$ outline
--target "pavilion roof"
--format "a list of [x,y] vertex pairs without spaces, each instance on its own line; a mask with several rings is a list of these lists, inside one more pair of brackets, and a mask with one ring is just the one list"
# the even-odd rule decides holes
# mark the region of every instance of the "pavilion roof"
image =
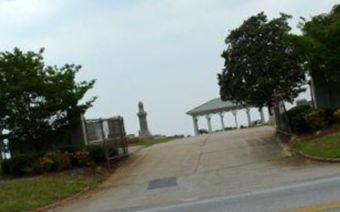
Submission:
[[231,110],[243,108],[241,105],[236,104],[231,101],[223,101],[219,98],[215,98],[211,100],[191,110],[187,112],[187,114],[193,116],[197,116],[215,113],[223,112],[227,112]]

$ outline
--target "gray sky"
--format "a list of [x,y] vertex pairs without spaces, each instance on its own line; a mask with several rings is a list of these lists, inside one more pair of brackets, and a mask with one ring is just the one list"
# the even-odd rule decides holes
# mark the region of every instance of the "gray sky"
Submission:
[[[74,63],[83,65],[82,72],[78,75],[79,80],[88,79],[97,79],[95,87],[89,94],[99,96],[93,108],[85,115],[90,118],[123,115],[128,133],[138,133],[138,121],[136,115],[138,101],[143,101],[147,111],[151,133],[174,134],[192,134],[192,119],[184,113],[196,106],[218,96],[217,74],[222,69],[223,61],[220,56],[225,46],[224,41],[228,31],[240,25],[244,19],[264,10],[270,17],[278,16],[279,12],[291,14],[294,18],[291,23],[295,33],[299,31],[295,28],[300,16],[307,17],[329,11],[333,5],[340,2],[339,0],[214,0],[105,0],[98,1],[87,0],[0,0],[0,51],[11,50],[16,46],[24,50],[37,50],[41,47],[46,47],[45,58],[48,64],[61,65],[65,63]],[[220,128],[217,115],[213,120],[213,128]],[[233,125],[231,114],[226,116],[227,125]],[[245,123],[245,112],[240,115],[241,123]],[[200,122],[203,128],[207,128],[203,118]],[[253,111],[253,119],[259,115]]]

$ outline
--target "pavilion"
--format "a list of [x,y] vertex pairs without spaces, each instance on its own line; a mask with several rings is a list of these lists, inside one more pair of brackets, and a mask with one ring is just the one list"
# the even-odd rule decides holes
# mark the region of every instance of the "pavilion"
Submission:
[[[211,122],[211,116],[215,114],[219,115],[221,120],[221,124],[222,130],[225,130],[224,117],[224,113],[227,112],[231,112],[233,115],[235,120],[235,124],[236,128],[240,127],[238,125],[237,112],[244,109],[247,115],[248,123],[249,126],[251,126],[250,108],[242,105],[236,104],[231,101],[223,101],[219,98],[215,98],[187,112],[188,115],[192,116],[195,135],[199,135],[198,117],[202,116],[206,116],[205,117],[207,121],[209,134],[213,132]],[[262,109],[259,109],[262,124],[264,121],[264,115]]]

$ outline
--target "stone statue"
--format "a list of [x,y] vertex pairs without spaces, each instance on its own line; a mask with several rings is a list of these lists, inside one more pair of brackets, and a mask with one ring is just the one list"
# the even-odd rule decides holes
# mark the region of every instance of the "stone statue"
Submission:
[[139,119],[140,128],[139,135],[140,138],[145,138],[152,137],[151,133],[150,133],[148,128],[147,117],[146,119],[147,114],[144,109],[144,106],[142,102],[139,102],[138,105],[139,110],[137,114],[137,115]]

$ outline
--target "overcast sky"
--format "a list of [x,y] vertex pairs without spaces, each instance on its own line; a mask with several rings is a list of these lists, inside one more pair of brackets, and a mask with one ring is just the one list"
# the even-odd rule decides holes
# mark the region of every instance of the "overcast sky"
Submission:
[[[86,117],[91,118],[123,115],[128,133],[138,133],[137,101],[143,101],[147,112],[151,132],[158,134],[192,134],[192,119],[184,113],[198,105],[218,96],[217,74],[222,69],[223,61],[220,56],[225,47],[224,40],[230,30],[240,25],[245,18],[263,11],[271,17],[278,16],[280,11],[295,16],[291,23],[295,33],[299,31],[295,28],[300,16],[307,17],[329,11],[333,5],[340,2],[340,0],[192,0],[19,0],[0,0],[0,51],[11,50],[16,46],[24,50],[37,50],[41,47],[45,47],[45,58],[48,64],[61,65],[65,63],[81,64],[83,68],[78,77],[79,80],[97,79],[95,86],[88,96],[99,96],[93,107],[87,112]],[[212,122],[215,129],[221,127],[217,115]],[[228,115],[226,119],[227,125],[233,125],[232,116]],[[205,119],[200,119],[201,128],[206,128]],[[245,115],[243,111],[240,116],[241,122],[245,122]],[[253,111],[253,119],[259,115]]]

